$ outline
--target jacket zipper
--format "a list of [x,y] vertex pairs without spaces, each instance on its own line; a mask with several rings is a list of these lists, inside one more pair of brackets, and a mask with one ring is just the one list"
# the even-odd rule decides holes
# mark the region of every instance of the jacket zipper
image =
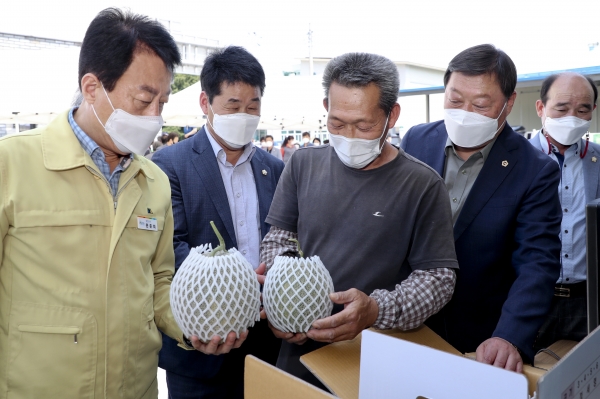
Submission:
[[[108,389],[107,382],[107,376],[108,366],[107,368],[108,360],[108,275],[107,277],[107,282],[105,288],[105,344],[105,385],[104,389],[105,399],[106,399],[107,389]],[[118,198],[121,193],[135,177],[136,175],[134,174],[126,181],[113,197],[114,211],[116,216],[117,207],[118,203]],[[112,190],[109,184],[109,188],[112,194]],[[109,183],[104,179],[107,184]]]

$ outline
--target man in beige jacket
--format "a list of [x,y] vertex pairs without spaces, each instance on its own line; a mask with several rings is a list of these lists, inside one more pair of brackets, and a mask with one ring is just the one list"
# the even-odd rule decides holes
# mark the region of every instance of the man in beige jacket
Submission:
[[161,340],[159,329],[183,345],[183,335],[175,323],[170,309],[169,291],[174,269],[173,220],[168,179],[158,167],[141,156],[162,126],[161,107],[168,100],[173,69],[181,61],[178,49],[172,37],[160,24],[142,16],[108,8],[97,15],[86,32],[80,55],[79,80],[83,99],[81,105],[60,115],[46,127],[0,139],[0,398],[157,398],[156,372]]

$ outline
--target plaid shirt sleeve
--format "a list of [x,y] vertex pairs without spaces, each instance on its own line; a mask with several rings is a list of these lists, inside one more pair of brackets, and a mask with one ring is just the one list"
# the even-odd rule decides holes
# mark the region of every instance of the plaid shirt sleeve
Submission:
[[456,280],[455,272],[449,268],[436,268],[425,270],[414,270],[406,280],[396,286],[394,291],[376,290],[370,295],[377,302],[379,309],[378,317],[373,327],[380,329],[400,328],[405,331],[421,326],[427,318],[436,313],[451,299],[453,293]]
[[285,255],[294,256],[298,255],[296,243],[287,240],[292,239],[297,239],[298,237],[297,233],[290,232],[274,226],[271,226],[270,231],[265,236],[261,244],[260,251],[260,262],[266,264],[267,272],[273,264],[275,257],[281,255]]

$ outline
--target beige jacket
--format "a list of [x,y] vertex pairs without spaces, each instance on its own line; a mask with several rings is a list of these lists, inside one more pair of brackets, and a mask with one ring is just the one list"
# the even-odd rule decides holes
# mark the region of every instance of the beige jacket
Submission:
[[[181,343],[182,333],[175,323],[170,309],[169,290],[174,271],[173,236],[173,220],[168,179],[155,164],[138,155],[120,177],[119,189],[115,204],[106,180],[80,144],[68,123],[67,113],[63,113],[47,126],[27,133],[9,136],[0,141],[0,399],[41,398],[157,398],[156,375],[161,336],[156,327]],[[138,230],[138,215],[157,219],[158,231]]]

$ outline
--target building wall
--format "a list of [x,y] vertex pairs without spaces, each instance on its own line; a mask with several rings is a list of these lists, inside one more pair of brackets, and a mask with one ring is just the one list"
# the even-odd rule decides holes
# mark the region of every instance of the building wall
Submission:
[[[203,38],[171,32],[179,48],[182,58],[182,65],[178,66],[175,71],[177,73],[199,75],[205,59],[211,50],[217,49],[220,43],[216,40]],[[81,47],[81,42],[59,40],[22,35],[13,34],[0,32],[0,49],[15,49],[32,50],[49,49],[71,47]]]
[[[317,59],[319,60],[313,60],[313,75],[322,75],[329,60]],[[310,69],[309,60],[307,59],[305,60],[301,60],[300,65],[300,76],[310,76]]]
[[444,71],[433,69],[412,65],[400,64],[402,65],[398,65],[398,69],[400,76],[400,89],[409,89],[433,87],[443,85],[443,79]]
[[27,50],[50,49],[54,48],[77,47],[81,46],[81,42],[75,42],[51,39],[11,34],[7,33],[0,33],[0,49],[12,49],[10,48]]

